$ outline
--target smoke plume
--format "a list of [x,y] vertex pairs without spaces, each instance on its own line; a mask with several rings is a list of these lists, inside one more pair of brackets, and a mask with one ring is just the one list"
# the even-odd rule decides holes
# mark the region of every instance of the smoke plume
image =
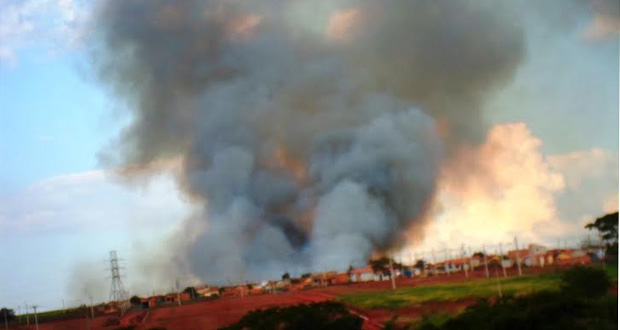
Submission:
[[102,1],[96,16],[92,42],[94,68],[115,96],[124,100],[133,120],[105,156],[108,161],[132,166],[125,175],[131,177],[154,171],[147,165],[174,158],[182,158],[183,165],[177,184],[201,209],[201,213],[185,220],[186,229],[177,234],[173,261],[194,275],[211,282],[271,278],[285,271],[344,269],[351,263],[364,263],[373,252],[384,252],[401,244],[404,232],[423,228],[435,193],[439,168],[464,146],[477,144],[485,136],[486,126],[481,109],[486,97],[510,79],[524,54],[523,33],[508,9],[494,2],[414,1],[326,1],[294,0],[227,1],[209,0],[165,1],[161,0]]

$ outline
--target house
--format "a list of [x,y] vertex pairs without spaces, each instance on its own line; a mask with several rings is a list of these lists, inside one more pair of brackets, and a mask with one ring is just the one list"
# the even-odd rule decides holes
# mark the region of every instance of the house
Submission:
[[521,249],[519,250],[510,250],[508,253],[508,259],[512,261],[512,263],[516,265],[517,262],[520,262],[522,264],[524,264],[526,258],[528,257],[529,253],[529,249]]
[[555,260],[555,264],[561,266],[590,264],[592,261],[591,257],[584,251],[578,250],[564,249],[566,250],[559,250]]
[[368,266],[360,268],[356,268],[350,271],[349,273],[349,277],[352,283],[353,282],[362,282],[375,281],[377,280],[377,276],[371,266]]
[[447,271],[451,273],[456,272],[465,271],[463,270],[468,269],[471,267],[469,266],[470,258],[465,258],[451,259],[444,262],[446,266]]
[[472,256],[474,257],[470,258],[470,264],[473,269],[476,269],[477,267],[484,266],[484,257],[478,256]]
[[180,294],[174,293],[169,293],[164,296],[165,302],[167,304],[171,304],[178,303],[180,298]]
[[345,284],[349,283],[350,279],[348,274],[346,273],[337,273],[333,272],[328,274],[325,278],[326,284],[329,285],[334,285]]
[[349,283],[350,279],[349,274],[345,273],[339,273],[331,271],[333,272],[318,273],[313,276],[313,284],[319,286],[326,286],[331,285],[344,284]]
[[220,295],[219,290],[217,287],[208,287],[207,286],[200,288],[196,289],[196,292],[199,296],[204,297],[216,297]]
[[547,250],[547,248],[541,245],[535,244],[529,244],[527,249],[514,250],[508,251],[508,258],[514,263],[519,262],[523,265],[530,266],[544,266],[545,262],[546,262],[545,257]]
[[579,256],[574,256],[570,258],[564,259],[558,259],[556,263],[558,265],[564,266],[573,265],[579,265],[590,264],[592,261],[590,256],[588,255],[583,255]]
[[260,295],[264,294],[264,290],[262,288],[258,287],[252,287],[249,292],[250,295]]
[[436,274],[446,274],[447,272],[447,264],[443,262],[439,262],[432,265],[430,265],[433,273]]
[[146,305],[150,308],[155,307],[165,302],[165,297],[161,295],[155,295],[157,296],[153,296],[143,299],[143,306]]

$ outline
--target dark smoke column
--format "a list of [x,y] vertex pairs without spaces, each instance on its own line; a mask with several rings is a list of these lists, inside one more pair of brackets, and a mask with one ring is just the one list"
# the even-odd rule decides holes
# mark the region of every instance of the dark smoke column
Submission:
[[[201,213],[185,221],[185,229],[178,234],[174,262],[188,266],[191,272],[209,281],[273,278],[286,270],[345,269],[351,261],[363,262],[374,252],[393,248],[407,229],[422,230],[434,195],[438,173],[446,154],[458,149],[459,142],[474,143],[479,129],[484,130],[479,109],[484,95],[512,74],[520,59],[522,40],[518,29],[505,23],[503,11],[473,2],[464,4],[447,1],[391,1],[379,6],[373,1],[220,1],[212,0],[162,1],[101,1],[92,38],[94,65],[101,79],[115,95],[125,101],[134,119],[117,142],[119,153],[108,153],[106,158],[131,167],[128,176],[148,174],[155,169],[150,164],[171,159],[182,159],[183,169],[178,177],[179,187],[203,209]],[[326,30],[333,13],[353,9],[363,13],[346,39],[331,41]],[[436,118],[446,126],[450,137],[439,140]]]

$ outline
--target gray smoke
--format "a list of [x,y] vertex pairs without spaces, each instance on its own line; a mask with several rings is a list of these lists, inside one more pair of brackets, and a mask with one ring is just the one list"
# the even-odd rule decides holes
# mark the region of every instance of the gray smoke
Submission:
[[[414,1],[320,1],[314,0],[202,1],[128,0],[101,2],[93,35],[93,62],[99,76],[112,92],[126,101],[133,120],[105,158],[139,169],[125,174],[136,175],[149,163],[172,158],[182,158],[184,166],[178,180],[180,188],[202,206],[202,215],[185,220],[187,228],[204,228],[198,233],[179,235],[174,260],[207,281],[273,278],[285,271],[344,269],[351,263],[364,262],[373,252],[383,252],[401,244],[405,231],[422,229],[436,188],[438,169],[460,145],[475,144],[486,130],[481,108],[486,96],[503,85],[514,73],[524,53],[523,34],[508,9],[494,2]],[[360,14],[342,38],[329,38],[330,15],[356,9]]]

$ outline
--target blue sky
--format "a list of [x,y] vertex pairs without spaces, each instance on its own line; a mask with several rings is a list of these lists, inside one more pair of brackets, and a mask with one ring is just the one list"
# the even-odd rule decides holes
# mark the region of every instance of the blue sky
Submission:
[[2,111],[2,128],[0,156],[4,161],[0,165],[0,170],[8,175],[2,177],[3,193],[11,192],[49,176],[94,169],[98,167],[95,150],[101,149],[109,137],[110,127],[106,130],[103,121],[106,103],[104,94],[93,85],[80,76],[78,66],[82,59],[77,55],[72,54],[62,58],[42,58],[41,51],[27,50],[20,53],[20,64],[15,67],[0,67],[0,105]]
[[[105,273],[107,252],[117,248],[127,260],[146,242],[164,237],[191,211],[169,176],[158,177],[148,185],[130,188],[110,179],[96,157],[120,132],[128,118],[117,118],[119,104],[95,82],[88,68],[88,56],[80,40],[88,14],[89,2],[64,0],[32,0],[18,1],[0,0],[0,92],[0,243],[0,305],[14,308],[25,303],[41,305],[43,310],[61,307],[62,299],[73,306],[82,302],[84,295],[72,295],[67,288],[74,284],[71,279],[77,268],[89,267],[98,274]],[[546,35],[532,33],[527,62],[520,70],[512,83],[504,88],[487,106],[488,120],[496,125],[523,121],[529,130],[518,134],[543,141],[540,152],[544,165],[563,176],[566,184],[562,191],[544,192],[556,197],[558,221],[580,222],[607,209],[603,204],[584,204],[576,207],[574,202],[587,194],[594,194],[617,210],[618,172],[618,47],[617,33],[610,38],[593,40],[583,37],[583,29],[573,29],[560,38],[548,40]],[[98,300],[107,299],[107,287],[94,285],[91,294]],[[129,288],[138,279],[128,277]],[[583,21],[584,30],[589,23]]]

